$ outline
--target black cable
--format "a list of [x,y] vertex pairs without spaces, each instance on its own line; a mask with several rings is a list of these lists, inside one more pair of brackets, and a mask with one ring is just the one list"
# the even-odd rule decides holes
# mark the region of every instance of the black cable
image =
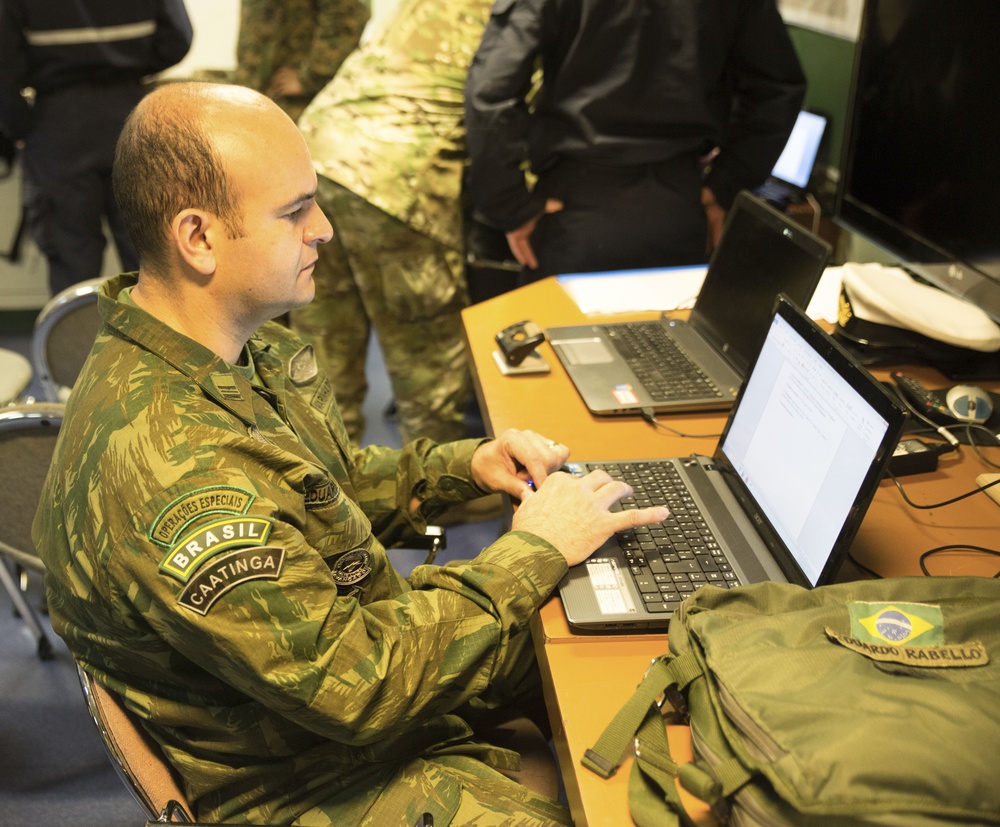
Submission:
[[849,549],[847,557],[852,563],[852,564],[875,579],[884,579],[884,576],[872,569],[866,566],[859,561],[857,559]]
[[894,387],[897,396],[913,417],[920,419],[925,423],[934,431],[948,442],[957,450],[960,444],[957,438],[948,431],[946,427],[935,422],[918,409],[911,402],[906,395]]
[[683,438],[719,438],[723,435],[721,433],[709,434],[691,434],[680,431],[670,427],[662,423],[657,419],[653,410],[648,407],[643,407],[641,411],[642,418],[648,423],[656,427],[661,428]]
[[[968,442],[980,460],[989,466],[996,469],[1000,469],[1000,463],[995,462],[987,458],[980,449],[983,447],[996,447],[1000,446],[1000,442],[990,429],[981,424],[967,423],[965,425]],[[977,443],[973,438],[973,430],[986,432],[994,442],[993,446],[985,443]]]
[[[951,425],[942,425],[934,421],[925,415],[914,406],[906,396],[893,386],[896,395],[912,415],[927,424],[931,432],[938,435],[949,443],[955,451],[959,450],[961,443],[950,431],[955,428],[964,428],[970,446],[979,458],[990,467],[1000,469],[1000,465],[986,457],[980,449],[982,447],[997,447],[1000,443],[1000,437],[981,424],[975,423],[963,423],[957,422]],[[993,446],[986,443],[977,443],[973,437],[973,429],[985,432],[993,441]],[[912,434],[918,433],[930,436],[930,433],[922,431],[908,431]]]
[[912,501],[907,495],[898,479],[890,470],[885,473],[893,482],[896,486],[904,500],[911,507],[924,510],[937,508],[949,505],[980,493],[984,492],[988,489],[1000,484],[1000,478],[992,481],[982,486],[978,486],[972,490],[945,501],[931,504],[918,504]]
[[[925,552],[920,556],[919,561],[920,567],[925,576],[931,577],[935,576],[927,569],[925,560],[930,557],[937,554],[960,550],[971,551],[996,557],[1000,557],[1000,551],[995,550],[978,546],[961,544],[951,544],[934,548]],[[1000,571],[992,576],[995,579],[1000,579]]]

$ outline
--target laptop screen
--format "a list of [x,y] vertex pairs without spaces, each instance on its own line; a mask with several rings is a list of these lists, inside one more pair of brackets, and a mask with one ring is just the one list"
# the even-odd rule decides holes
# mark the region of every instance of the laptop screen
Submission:
[[785,293],[800,306],[807,305],[822,274],[830,249],[825,242],[761,200],[744,191],[739,193],[728,216],[722,240],[715,250],[690,319],[695,328],[715,346],[741,375],[747,369],[767,329],[777,294]]
[[774,177],[803,189],[808,186],[827,121],[826,117],[802,109],[799,114],[788,140],[771,173]]
[[748,513],[762,515],[791,556],[800,572],[812,587],[830,576],[829,565],[839,568],[840,557],[830,561],[839,541],[845,548],[857,527],[848,525],[852,510],[864,511],[884,468],[877,462],[895,444],[903,417],[878,384],[833,344],[825,334],[795,321],[786,302],[782,311],[774,317],[758,357],[724,434],[719,451],[742,484],[736,486],[737,497],[751,502]]

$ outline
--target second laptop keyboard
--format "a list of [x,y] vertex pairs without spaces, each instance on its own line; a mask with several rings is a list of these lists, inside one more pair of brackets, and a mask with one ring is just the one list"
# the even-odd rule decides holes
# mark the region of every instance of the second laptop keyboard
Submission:
[[623,509],[662,505],[670,509],[670,517],[664,522],[620,532],[616,536],[647,610],[657,613],[674,611],[689,594],[705,585],[729,588],[740,584],[738,578],[672,461],[657,462],[601,463],[592,465],[629,484],[634,495],[619,502]]
[[654,401],[665,402],[699,398],[722,398],[723,394],[704,372],[665,332],[659,321],[609,324],[603,328],[604,332]]

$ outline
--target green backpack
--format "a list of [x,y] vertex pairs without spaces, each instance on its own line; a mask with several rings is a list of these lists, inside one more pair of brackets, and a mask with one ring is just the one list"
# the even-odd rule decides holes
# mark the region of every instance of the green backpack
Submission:
[[[911,577],[840,584],[809,590],[789,584],[763,583],[727,591],[706,586],[684,602],[669,624],[669,653],[653,661],[637,691],[582,760],[584,765],[605,778],[614,773],[628,748],[636,754],[628,789],[631,813],[638,827],[694,824],[683,808],[674,781],[708,804],[721,822],[736,825],[828,827],[854,825],[895,825],[899,827],[1000,824],[1000,582],[984,577]],[[690,724],[694,761],[678,766],[668,755],[664,714],[672,710]]]

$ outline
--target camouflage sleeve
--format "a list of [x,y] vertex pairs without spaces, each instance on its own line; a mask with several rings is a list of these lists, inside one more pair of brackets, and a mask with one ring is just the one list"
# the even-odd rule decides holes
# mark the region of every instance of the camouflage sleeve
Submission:
[[[510,643],[567,570],[556,549],[531,534],[510,532],[468,564],[423,568],[411,590],[397,578],[356,504],[331,480],[318,487],[312,471],[298,481],[262,466],[252,470],[236,456],[224,455],[214,469],[191,474],[135,509],[120,535],[109,539],[113,550],[106,569],[97,573],[115,606],[185,658],[271,710],[320,735],[346,744],[369,744],[393,736],[434,715],[450,711],[485,691],[503,670]],[[171,658],[171,675],[183,667],[181,659]]]
[[371,15],[370,0],[321,0],[317,3],[312,37],[306,54],[296,73],[307,95],[314,96],[331,80],[344,60],[358,45],[366,25]]
[[240,20],[236,48],[236,56],[237,64],[234,76],[234,82],[262,92],[266,90],[268,83],[276,68],[274,64],[274,41],[278,37],[276,13],[270,0],[240,0]]
[[[471,479],[471,458],[476,449],[485,440],[477,439],[465,440],[439,445],[427,439],[417,439],[400,451],[378,446],[370,446],[356,450],[351,475],[358,501],[372,523],[373,531],[384,545],[389,546],[414,533],[423,533],[427,526],[450,505],[480,497],[488,493],[478,488]],[[421,504],[417,514],[409,514],[410,503],[415,497]]]

